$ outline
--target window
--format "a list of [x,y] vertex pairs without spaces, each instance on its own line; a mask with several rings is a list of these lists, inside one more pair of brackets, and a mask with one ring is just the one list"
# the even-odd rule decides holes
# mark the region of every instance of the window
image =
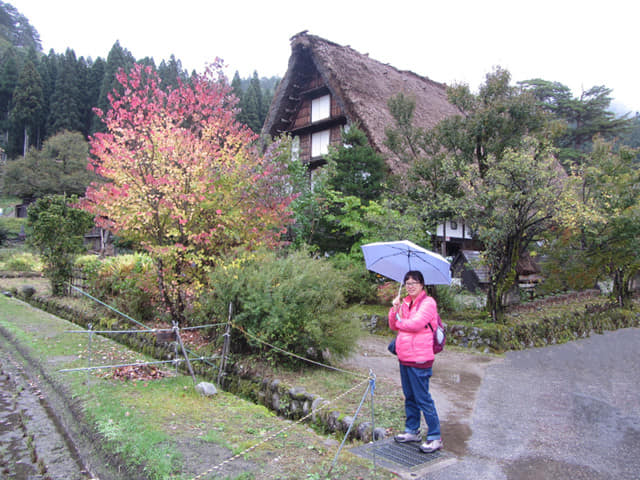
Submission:
[[291,157],[292,161],[299,161],[300,155],[300,138],[299,136],[295,136],[292,140],[291,147]]
[[457,230],[458,226],[457,221],[450,221],[450,226],[451,230]]
[[330,130],[324,130],[324,131],[313,133],[311,139],[311,157],[313,158],[322,156],[327,154],[330,141]]
[[324,96],[316,98],[312,100],[311,111],[311,121],[312,123],[320,120],[325,119],[330,117],[330,95],[324,95]]

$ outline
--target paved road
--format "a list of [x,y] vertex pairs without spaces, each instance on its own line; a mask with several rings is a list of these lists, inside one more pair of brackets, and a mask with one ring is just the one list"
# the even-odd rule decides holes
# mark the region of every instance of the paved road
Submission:
[[470,424],[471,433],[466,450],[455,463],[427,474],[423,480],[475,479],[538,480],[547,479],[640,480],[640,328],[614,331],[561,345],[508,353],[503,361],[489,364],[477,393]]

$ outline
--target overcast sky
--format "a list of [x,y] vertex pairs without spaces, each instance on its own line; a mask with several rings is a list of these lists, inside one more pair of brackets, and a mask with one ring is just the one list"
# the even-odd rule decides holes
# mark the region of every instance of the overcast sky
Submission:
[[228,65],[229,78],[237,69],[244,78],[257,70],[260,76],[284,76],[290,52],[290,37],[303,30],[370,55],[375,59],[447,84],[466,83],[475,91],[495,65],[510,70],[514,81],[536,78],[560,82],[571,88],[576,96],[595,85],[604,85],[612,89],[616,110],[640,111],[638,36],[640,6],[632,0],[539,0],[535,1],[503,0],[396,0],[391,2],[368,0],[326,0],[319,2],[296,0],[104,0],[9,0],[39,32],[44,50],[62,53],[70,46],[78,56],[105,59],[116,40],[136,58],[153,57],[158,64],[173,53],[186,69],[199,71],[218,56]]

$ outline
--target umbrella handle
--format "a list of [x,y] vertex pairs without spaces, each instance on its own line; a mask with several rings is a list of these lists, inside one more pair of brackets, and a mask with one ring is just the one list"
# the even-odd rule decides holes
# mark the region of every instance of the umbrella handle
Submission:
[[[396,297],[399,301],[399,307],[402,301],[401,294],[401,293],[403,285],[401,282],[398,291],[397,297]],[[394,300],[395,302],[395,299]]]

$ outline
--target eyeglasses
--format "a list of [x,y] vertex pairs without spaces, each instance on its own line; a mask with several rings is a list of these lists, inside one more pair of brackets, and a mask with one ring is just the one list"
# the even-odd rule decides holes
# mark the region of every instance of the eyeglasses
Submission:
[[407,286],[412,286],[421,285],[421,283],[419,282],[407,282],[406,281],[405,286],[409,287]]

